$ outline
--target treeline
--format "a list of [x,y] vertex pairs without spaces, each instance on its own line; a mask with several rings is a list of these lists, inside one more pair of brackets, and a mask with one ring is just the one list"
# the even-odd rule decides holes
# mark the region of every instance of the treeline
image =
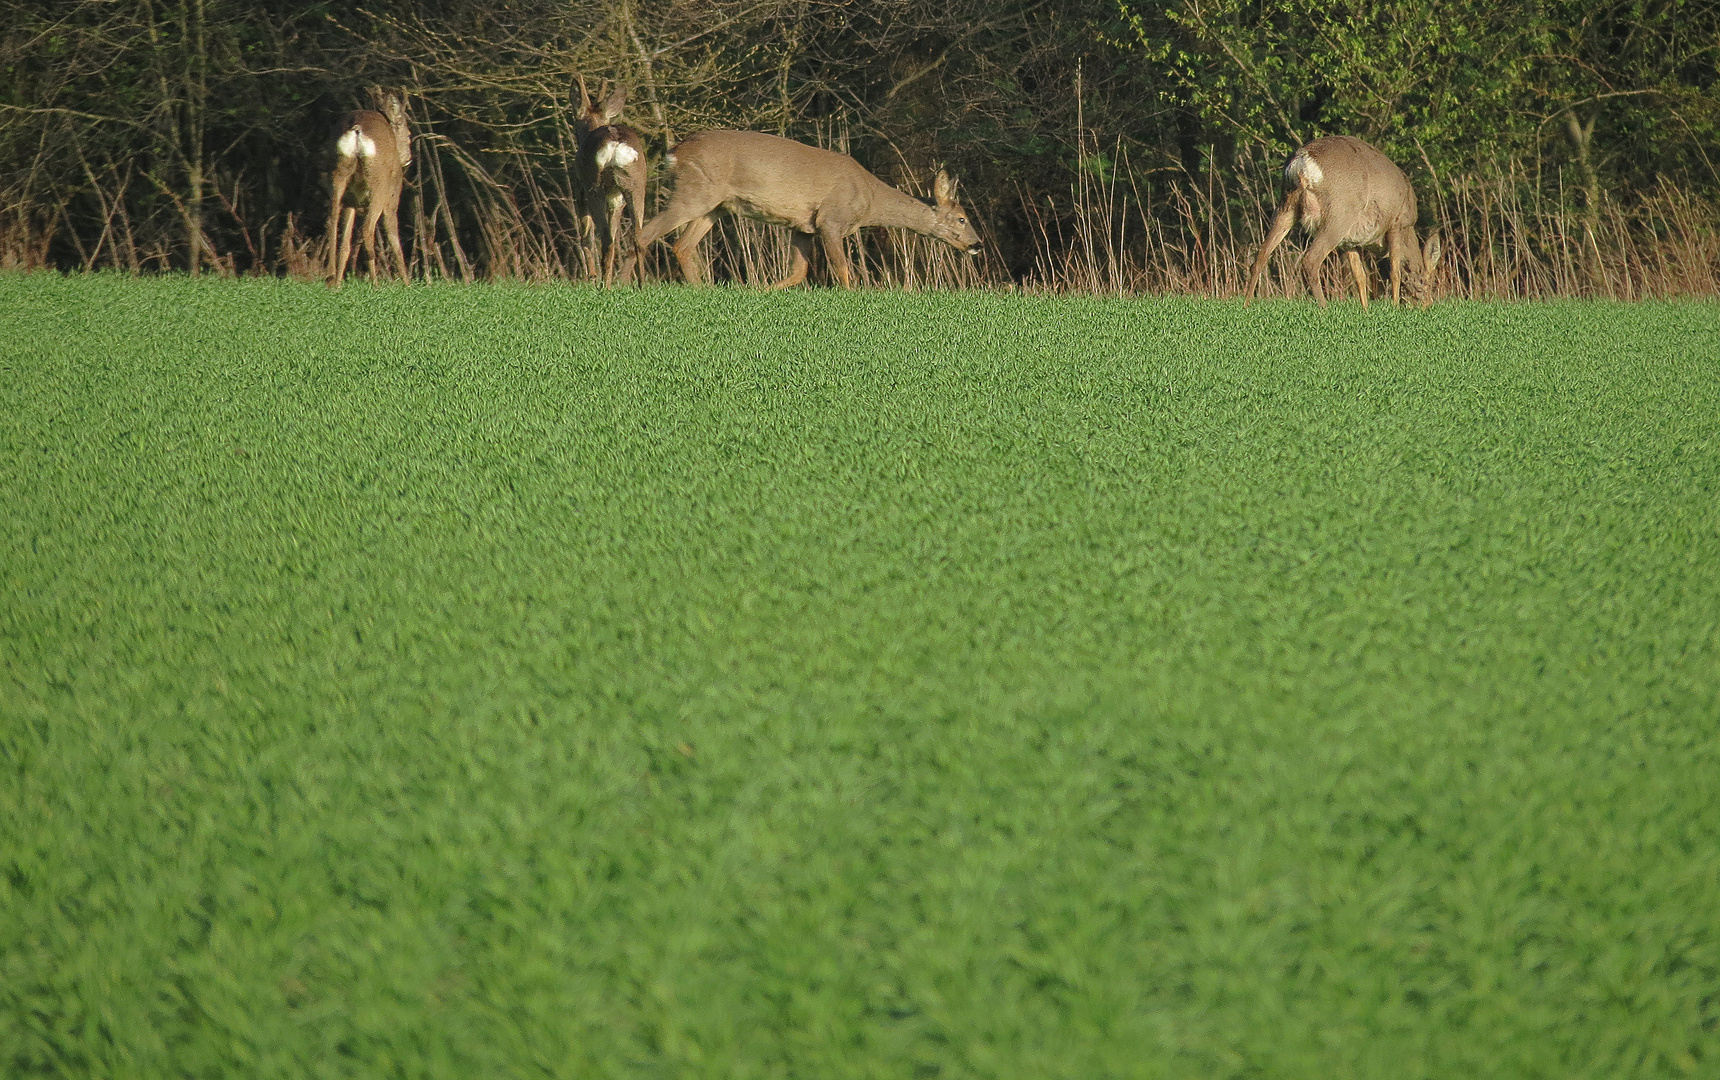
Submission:
[[[985,265],[967,268],[902,238],[869,237],[857,253],[873,279],[1134,291],[1231,292],[1275,198],[1277,170],[1294,146],[1324,133],[1352,133],[1378,145],[1409,171],[1423,199],[1423,226],[1445,229],[1455,268],[1442,290],[1463,295],[1714,293],[1720,262],[1714,205],[1720,197],[1720,5],[1679,0],[1331,2],[1316,0],[582,0],[240,3],[226,0],[0,0],[0,266],[280,273],[307,267],[324,228],[328,127],[375,83],[407,93],[418,140],[402,215],[415,274],[453,278],[574,276],[584,271],[569,185],[574,76],[630,88],[629,118],[659,155],[674,139],[707,127],[752,127],[847,150],[887,180],[923,191],[938,164],[955,174],[992,241]],[[775,237],[729,225],[716,269],[741,276],[774,258]]]

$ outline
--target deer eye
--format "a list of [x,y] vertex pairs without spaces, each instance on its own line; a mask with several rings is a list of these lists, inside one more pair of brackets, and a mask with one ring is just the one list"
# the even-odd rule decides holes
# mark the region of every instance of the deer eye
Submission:
[[963,216],[959,216],[957,220],[959,224],[967,224],[967,219]]

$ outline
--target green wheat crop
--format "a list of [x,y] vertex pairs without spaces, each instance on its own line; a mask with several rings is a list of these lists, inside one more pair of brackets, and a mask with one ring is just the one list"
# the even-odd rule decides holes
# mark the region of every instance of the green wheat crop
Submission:
[[867,292],[514,287],[318,288],[279,282],[0,275],[0,1075],[118,1077],[1443,1078],[1709,1077],[1720,1068],[1720,310],[1708,304],[1436,305],[1432,310]]

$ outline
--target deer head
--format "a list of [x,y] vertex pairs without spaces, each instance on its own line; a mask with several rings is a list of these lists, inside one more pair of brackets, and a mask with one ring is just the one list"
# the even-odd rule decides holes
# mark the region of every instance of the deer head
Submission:
[[411,163],[411,136],[404,101],[398,93],[386,91],[377,86],[370,86],[368,92],[374,107],[386,117],[395,136],[395,147],[400,165],[403,169]]
[[970,222],[967,210],[955,199],[956,183],[940,168],[934,183],[934,197],[929,203],[936,212],[934,223],[928,234],[972,255],[980,253],[981,238]]
[[1421,266],[1419,270],[1411,269],[1409,276],[1412,290],[1425,308],[1431,301],[1433,280],[1443,252],[1440,233],[1436,230],[1429,234],[1421,252]]
[[627,98],[626,87],[618,87],[605,98],[600,107],[594,104],[581,74],[576,76],[579,94],[576,122],[581,137],[598,128],[613,124],[623,113]]
[[816,244],[822,246],[833,277],[844,288],[854,284],[843,241],[864,226],[907,229],[977,255],[982,240],[956,196],[956,184],[944,171],[937,174],[930,199],[916,196],[883,182],[846,154],[762,132],[720,130],[698,133],[678,143],[667,160],[673,191],[668,206],[639,233],[640,249],[681,229],[674,251],[688,282],[703,283],[706,274],[696,246],[709,232],[718,213],[737,214],[790,228],[790,273],[771,287],[787,288],[804,282]]

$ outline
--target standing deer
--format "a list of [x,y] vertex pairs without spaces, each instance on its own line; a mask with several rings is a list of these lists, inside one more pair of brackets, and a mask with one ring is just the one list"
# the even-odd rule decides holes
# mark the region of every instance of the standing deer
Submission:
[[[343,117],[334,146],[334,168],[329,176],[329,285],[337,288],[346,277],[346,264],[353,256],[353,221],[361,205],[365,210],[365,254],[370,262],[370,280],[377,281],[377,219],[387,225],[390,247],[402,278],[406,277],[406,256],[401,250],[401,188],[406,180],[406,167],[413,159],[413,137],[406,124],[406,106],[397,95],[382,93],[382,89],[372,86],[369,96],[382,113],[364,107]],[[353,196],[353,206],[344,206],[347,196]]]
[[1428,237],[1425,250],[1418,247],[1415,231],[1417,208],[1414,192],[1403,172],[1379,151],[1352,136],[1332,136],[1314,140],[1297,151],[1285,168],[1285,182],[1290,189],[1279,209],[1268,236],[1255,261],[1246,287],[1245,304],[1251,302],[1270,255],[1299,221],[1303,229],[1314,233],[1300,264],[1308,286],[1321,307],[1327,306],[1319,272],[1332,250],[1343,247],[1366,311],[1370,286],[1357,248],[1386,246],[1391,260],[1392,303],[1398,304],[1403,270],[1408,269],[1410,287],[1425,308],[1431,301],[1430,281],[1442,250],[1437,231]]
[[596,224],[605,287],[613,283],[617,243],[625,203],[630,204],[634,226],[635,246],[633,271],[635,283],[644,283],[644,245],[641,241],[647,169],[643,142],[637,131],[626,125],[615,123],[625,107],[626,88],[617,88],[598,109],[590,100],[582,75],[579,79],[580,113],[574,122],[578,140],[575,169],[575,192],[582,236],[589,236]]
[[[388,241],[401,279],[407,279],[408,272],[399,237],[398,207],[404,180],[404,170],[411,160],[410,133],[401,97],[372,86],[368,92],[381,111],[358,110],[343,117],[335,143],[335,162],[331,175],[331,194],[328,285],[336,288],[342,283],[352,252],[352,234],[357,206],[364,206],[366,214],[362,232],[363,247],[369,261],[369,278],[374,283],[378,277],[374,238],[379,218],[385,223]],[[349,194],[354,205],[342,207]]]
[[791,288],[807,276],[814,236],[820,240],[834,276],[844,289],[852,286],[852,277],[842,240],[866,225],[904,228],[941,240],[972,255],[979,252],[981,240],[962,206],[954,200],[955,183],[940,170],[934,186],[935,200],[924,201],[882,182],[849,156],[763,133],[739,131],[710,131],[691,136],[673,149],[668,159],[675,190],[667,208],[648,223],[638,239],[641,249],[685,225],[673,248],[687,282],[697,284],[705,280],[697,246],[712,227],[714,214],[720,210],[793,229],[790,273],[771,288]]

